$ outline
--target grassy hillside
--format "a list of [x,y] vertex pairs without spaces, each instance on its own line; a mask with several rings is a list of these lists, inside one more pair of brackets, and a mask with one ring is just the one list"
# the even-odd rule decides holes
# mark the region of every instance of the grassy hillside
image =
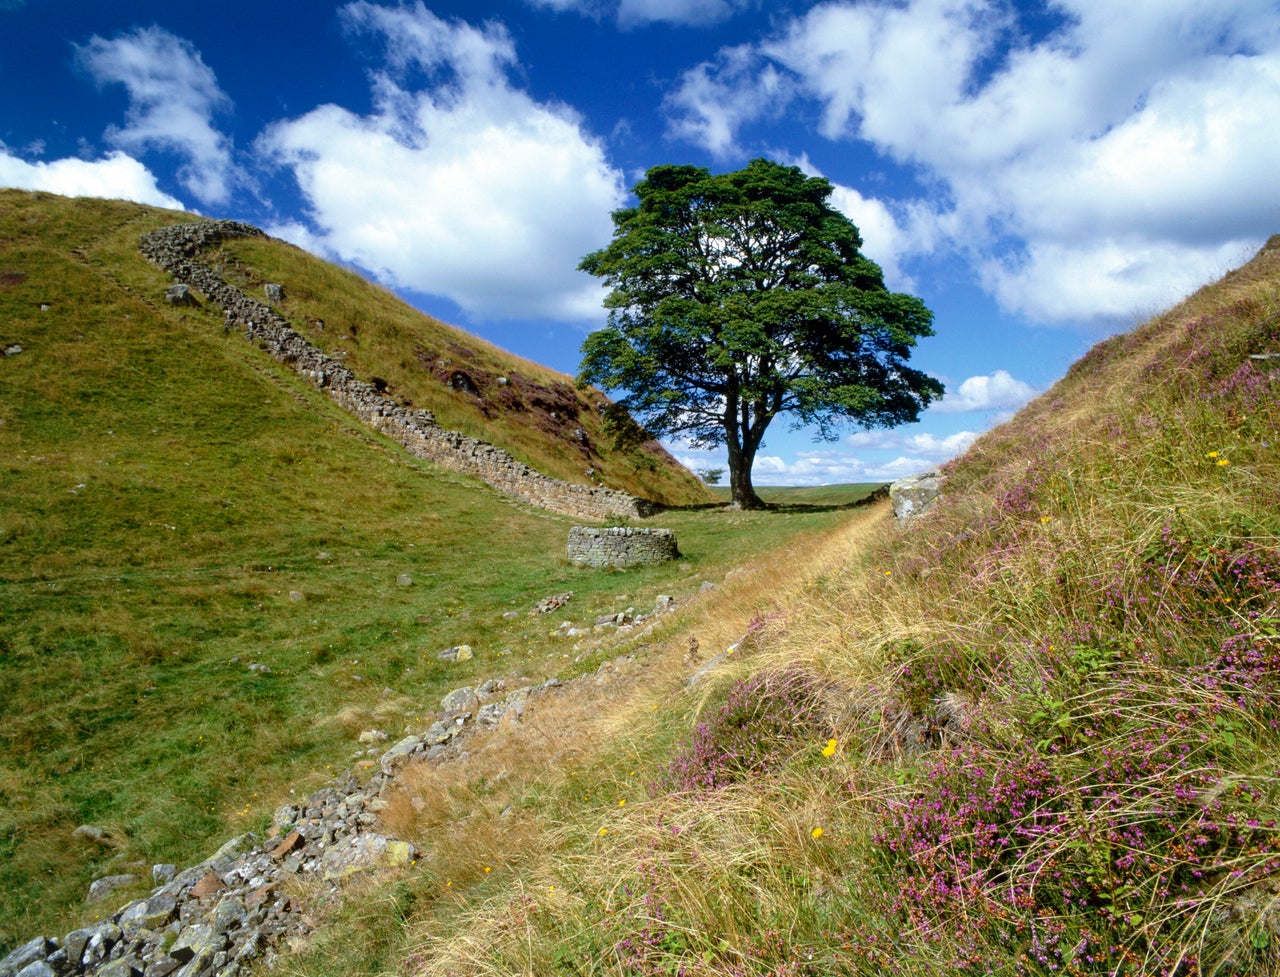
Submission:
[[276,240],[246,239],[226,241],[218,251],[206,256],[225,278],[246,293],[261,298],[266,281],[285,284],[285,301],[276,307],[310,343],[345,362],[360,378],[386,384],[387,393],[407,404],[433,410],[441,426],[492,442],[546,475],[581,484],[601,484],[670,505],[707,502],[705,487],[653,440],[619,449],[618,433],[607,426],[602,410],[610,401],[596,389],[578,390],[570,377],[510,354],[474,336],[418,313],[389,292],[354,274]]
[[[159,862],[191,863],[246,826],[260,826],[293,789],[301,796],[349,764],[360,730],[422,728],[447,690],[490,677],[570,675],[600,662],[547,636],[563,618],[585,621],[632,606],[648,610],[660,591],[683,599],[757,550],[834,524],[841,513],[795,510],[779,521],[714,511],[669,514],[684,553],[683,563],[623,574],[576,570],[562,558],[570,520],[523,507],[477,483],[408,457],[396,445],[368,433],[310,386],[234,334],[224,335],[216,310],[176,310],[159,301],[168,280],[136,255],[137,238],[157,223],[190,218],[124,203],[0,191],[0,350],[22,348],[0,358],[0,952],[39,932],[59,934],[120,904],[82,905],[89,880]],[[542,596],[571,589],[577,596],[553,623],[524,614]],[[115,841],[107,848],[76,843],[71,831],[86,823],[108,828]],[[477,657],[464,665],[445,665],[434,653],[458,643],[471,643]]]
[[[496,739],[466,764],[417,770],[392,814],[428,850],[411,875],[355,899],[291,966],[299,973],[714,975],[942,974],[1270,975],[1280,973],[1280,455],[1280,238],[1250,263],[1133,332],[1098,345],[1052,390],[949,466],[944,502],[900,532],[883,503],[727,582],[704,603],[667,623],[643,679],[555,707],[537,721],[547,740]],[[683,659],[691,634],[707,653],[733,647],[712,680],[684,685],[700,665]]]

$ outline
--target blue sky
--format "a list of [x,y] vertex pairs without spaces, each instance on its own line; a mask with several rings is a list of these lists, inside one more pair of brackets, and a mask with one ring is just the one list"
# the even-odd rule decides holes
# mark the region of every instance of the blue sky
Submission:
[[[777,419],[756,462],[757,485],[884,480],[941,462],[1055,380],[1099,338],[1126,329],[1246,259],[1280,226],[1280,16],[1274,0],[1070,0],[1042,3],[977,0],[483,0],[383,3],[103,0],[0,0],[0,185],[132,199],[250,221],[325,257],[352,264],[428,312],[565,372],[576,372],[582,338],[604,322],[598,282],[575,270],[581,256],[608,243],[610,216],[647,167],[671,162],[735,170],[757,155],[795,164],[834,183],[833,203],[853,218],[892,288],[919,294],[934,311],[937,336],[921,341],[912,363],[946,381],[949,395],[914,425],[818,443]],[[713,467],[722,460],[675,443],[671,449],[693,468]]]

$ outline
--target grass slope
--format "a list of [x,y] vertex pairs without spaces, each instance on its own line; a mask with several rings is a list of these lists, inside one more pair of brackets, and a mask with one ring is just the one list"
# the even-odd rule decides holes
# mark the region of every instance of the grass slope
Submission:
[[350,272],[276,240],[231,240],[206,258],[247,295],[262,296],[264,282],[284,283],[286,300],[277,308],[309,342],[344,361],[361,379],[379,378],[391,396],[434,412],[440,425],[494,443],[546,475],[581,484],[602,484],[672,506],[709,501],[705,487],[655,441],[643,441],[633,449],[621,449],[601,410],[610,401],[595,388],[579,390],[568,376],[510,354],[482,340],[417,312],[387,291]]
[[[760,548],[834,524],[841,512],[794,510],[778,520],[718,511],[675,512],[661,522],[678,531],[685,563],[622,574],[577,570],[562,558],[569,520],[520,506],[473,481],[416,460],[357,425],[313,388],[235,335],[224,335],[216,310],[176,310],[159,301],[167,278],[137,256],[136,239],[159,222],[190,218],[132,204],[3,191],[0,195],[0,349],[21,345],[21,353],[0,357],[0,951],[39,932],[58,934],[119,904],[82,905],[89,880],[162,862],[191,863],[246,827],[260,826],[291,789],[304,793],[347,765],[362,728],[421,728],[447,690],[491,676],[571,674],[598,663],[547,637],[561,619],[502,618],[560,590],[577,594],[563,616],[583,621],[633,605],[646,610],[660,591],[683,597]],[[109,828],[115,840],[109,848],[77,845],[70,832],[84,822]],[[465,641],[477,651],[473,662],[446,667],[434,652]]]
[[[392,810],[399,831],[416,830],[426,853],[412,874],[363,893],[290,965],[296,973],[735,975],[1267,975],[1280,969],[1280,475],[1280,238],[1250,263],[1131,333],[1099,344],[1052,390],[949,466],[945,500],[901,532],[884,505],[851,513],[840,527],[754,564],[663,630],[644,678],[534,720],[546,740],[499,739],[464,766],[419,769]],[[688,636],[712,652],[734,644],[713,682],[685,687]]]

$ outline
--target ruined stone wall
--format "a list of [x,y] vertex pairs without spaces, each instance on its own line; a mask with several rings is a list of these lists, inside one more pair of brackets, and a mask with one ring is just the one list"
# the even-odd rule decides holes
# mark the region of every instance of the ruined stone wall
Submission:
[[267,305],[247,297],[197,258],[202,250],[226,238],[267,236],[258,228],[237,221],[217,220],[169,226],[143,236],[140,248],[145,257],[222,308],[228,327],[242,328],[245,336],[319,386],[333,401],[365,423],[403,445],[408,452],[460,473],[476,476],[499,491],[546,510],[579,518],[598,519],[620,516],[643,517],[653,513],[654,504],[619,491],[564,482],[539,473],[494,445],[438,426],[431,411],[406,408],[356,376],[346,365],[316,348]]
[[567,545],[567,555],[572,562],[594,567],[622,568],[660,563],[679,557],[675,533],[671,530],[624,527],[596,528],[575,526],[570,529]]

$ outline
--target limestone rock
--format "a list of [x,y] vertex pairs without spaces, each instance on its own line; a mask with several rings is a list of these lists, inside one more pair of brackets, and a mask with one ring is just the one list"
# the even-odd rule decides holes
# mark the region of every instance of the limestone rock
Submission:
[[941,494],[942,473],[935,468],[924,472],[897,480],[890,485],[889,494],[895,516],[900,526],[904,525],[911,519],[923,513]]
[[282,285],[275,283],[264,283],[264,294],[269,302],[280,303],[284,301],[284,291]]
[[474,714],[480,705],[479,697],[475,689],[469,686],[453,690],[444,697],[441,704],[442,711],[449,716],[455,716],[461,714]]
[[23,347],[19,344],[15,343],[4,347],[4,354],[6,357],[20,355],[23,351]]

